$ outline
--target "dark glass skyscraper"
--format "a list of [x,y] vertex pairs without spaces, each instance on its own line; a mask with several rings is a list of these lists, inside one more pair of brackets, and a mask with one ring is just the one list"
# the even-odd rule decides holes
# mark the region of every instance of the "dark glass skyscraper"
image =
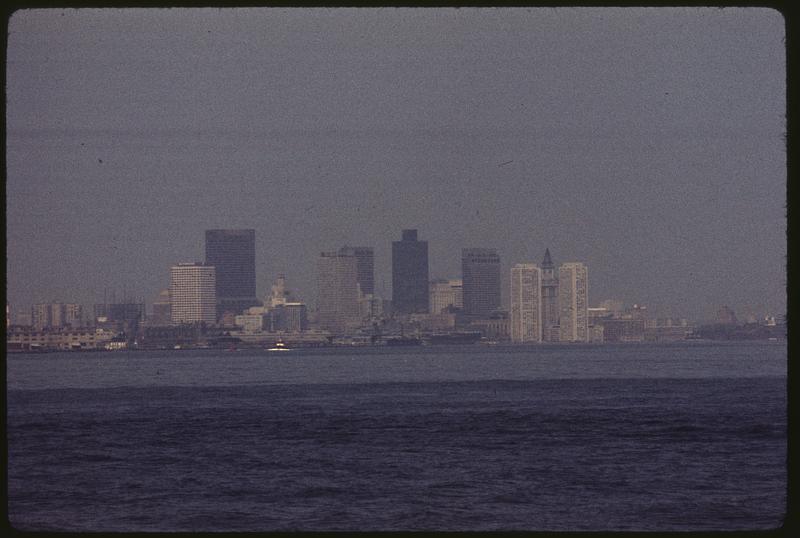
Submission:
[[463,248],[462,253],[462,272],[463,302],[465,314],[477,317],[488,317],[490,313],[500,308],[501,300],[500,260],[496,249],[482,248]]
[[402,230],[402,240],[392,242],[392,306],[395,312],[403,314],[429,312],[429,280],[428,257],[428,241],[417,241],[417,229]]
[[213,265],[216,269],[217,318],[219,319],[226,310],[239,314],[247,308],[259,304],[256,294],[255,267],[255,229],[218,229],[205,231],[205,265]]

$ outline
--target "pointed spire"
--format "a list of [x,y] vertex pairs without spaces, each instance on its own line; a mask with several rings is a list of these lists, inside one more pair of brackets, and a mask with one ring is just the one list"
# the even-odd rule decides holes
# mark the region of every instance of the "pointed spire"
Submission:
[[544,267],[553,267],[553,265],[550,254],[549,249],[547,247],[542,265]]

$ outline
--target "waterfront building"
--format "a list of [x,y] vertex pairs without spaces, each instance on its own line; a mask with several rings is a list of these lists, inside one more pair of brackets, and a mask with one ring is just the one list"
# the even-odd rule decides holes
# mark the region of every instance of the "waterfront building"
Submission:
[[559,340],[563,342],[588,342],[589,338],[588,299],[588,267],[581,262],[569,262],[561,265],[558,272],[559,288],[558,292],[559,302],[559,319],[560,331]]
[[603,341],[609,343],[618,343],[641,342],[645,341],[645,322],[643,318],[626,317],[624,318],[614,318],[602,320],[603,332]]
[[216,275],[216,286],[215,290],[217,305],[216,319],[220,319],[226,310],[238,314],[251,306],[260,305],[256,293],[255,250],[255,229],[214,229],[205,231],[205,265],[215,267]]
[[105,349],[115,335],[114,331],[105,329],[85,328],[72,328],[66,327],[41,329],[21,328],[12,327],[7,332],[7,348],[8,352],[25,351],[86,350]]
[[320,328],[338,334],[348,332],[358,326],[361,318],[360,314],[357,275],[357,258],[353,255],[332,251],[321,253],[318,259],[318,283],[317,323]]
[[469,330],[475,330],[480,331],[483,337],[492,340],[508,340],[510,336],[510,318],[509,313],[501,310],[495,310],[492,314],[484,318],[472,318],[469,323],[465,328]]
[[197,262],[193,263],[181,263],[171,268],[170,285],[169,291],[171,319],[172,323],[190,323],[203,322],[211,324],[215,323],[218,303],[216,299],[216,267]]
[[374,295],[374,252],[372,247],[356,247],[344,246],[339,250],[340,254],[354,256],[356,259],[356,267],[357,281],[359,285],[360,291],[363,295]]
[[602,323],[594,324],[590,324],[588,329],[589,335],[589,343],[604,343],[604,327]]
[[307,308],[305,304],[301,302],[288,302],[277,306],[269,311],[264,318],[264,328],[270,332],[277,332],[298,333],[307,330],[308,326]]
[[603,320],[608,319],[615,317],[607,308],[603,307],[587,307],[587,313],[589,320],[589,325],[591,326],[595,325],[602,324]]
[[429,277],[428,254],[428,242],[418,240],[417,229],[402,230],[402,240],[392,242],[392,309],[399,314],[424,313],[429,312]]
[[558,341],[558,331],[554,329],[559,326],[558,280],[557,274],[548,248],[545,253],[541,267],[542,279],[541,293],[542,299],[542,324],[543,330],[542,341]]
[[501,307],[501,290],[500,259],[495,248],[463,248],[462,253],[462,275],[463,297],[463,309],[467,315],[479,318],[486,318],[494,311]]
[[511,270],[510,302],[511,306],[510,315],[510,334],[513,342],[533,342],[538,343],[542,341],[543,325],[542,306],[542,270],[535,264],[515,264]]
[[601,308],[603,308],[610,314],[614,317],[620,316],[625,310],[623,301],[616,299],[606,299],[601,302],[599,306]]
[[264,328],[264,320],[265,316],[262,314],[251,314],[246,314],[236,315],[234,319],[234,325],[240,328],[242,332],[249,334],[253,334],[262,332]]
[[691,334],[693,329],[689,325],[686,319],[679,319],[668,318],[664,319],[644,319],[644,341],[659,342],[677,341],[684,340]]

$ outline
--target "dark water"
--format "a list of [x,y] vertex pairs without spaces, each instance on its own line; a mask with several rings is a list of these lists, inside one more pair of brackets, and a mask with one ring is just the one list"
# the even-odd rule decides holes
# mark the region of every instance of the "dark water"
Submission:
[[[785,514],[786,446],[785,345],[641,346],[636,367],[632,347],[616,354],[594,348],[521,351],[458,349],[320,353],[294,356],[186,354],[61,355],[10,357],[8,363],[8,505],[11,524],[23,530],[107,531],[420,530],[706,530],[765,529],[780,526]],[[609,366],[612,376],[561,375],[565,364],[594,372],[598,361]],[[486,372],[509,372],[515,364],[516,379],[487,379]],[[359,370],[358,383],[346,383],[336,371]],[[642,360],[653,361],[653,377],[643,376]],[[244,368],[258,384],[241,384]],[[307,383],[287,382],[305,371]],[[696,376],[685,376],[692,360]],[[670,361],[680,376],[669,377]],[[50,387],[41,372],[52,372]]]

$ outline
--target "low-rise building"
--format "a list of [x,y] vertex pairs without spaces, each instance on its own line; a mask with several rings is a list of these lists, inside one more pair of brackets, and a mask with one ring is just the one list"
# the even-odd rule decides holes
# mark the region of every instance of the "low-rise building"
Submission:
[[264,327],[264,314],[242,314],[237,316],[236,314],[234,323],[242,332],[250,334],[263,332]]
[[477,330],[481,332],[485,338],[496,340],[506,340],[510,339],[510,321],[508,312],[500,311],[495,311],[487,318],[472,319],[469,325],[469,329]]
[[603,334],[603,341],[607,343],[628,342],[644,342],[644,319],[626,318],[628,319],[606,319],[602,320]]
[[118,334],[114,331],[100,328],[82,328],[72,329],[68,328],[39,330],[28,328],[15,329],[11,327],[7,334],[7,348],[9,352],[18,351],[93,350],[105,349],[107,344]]

